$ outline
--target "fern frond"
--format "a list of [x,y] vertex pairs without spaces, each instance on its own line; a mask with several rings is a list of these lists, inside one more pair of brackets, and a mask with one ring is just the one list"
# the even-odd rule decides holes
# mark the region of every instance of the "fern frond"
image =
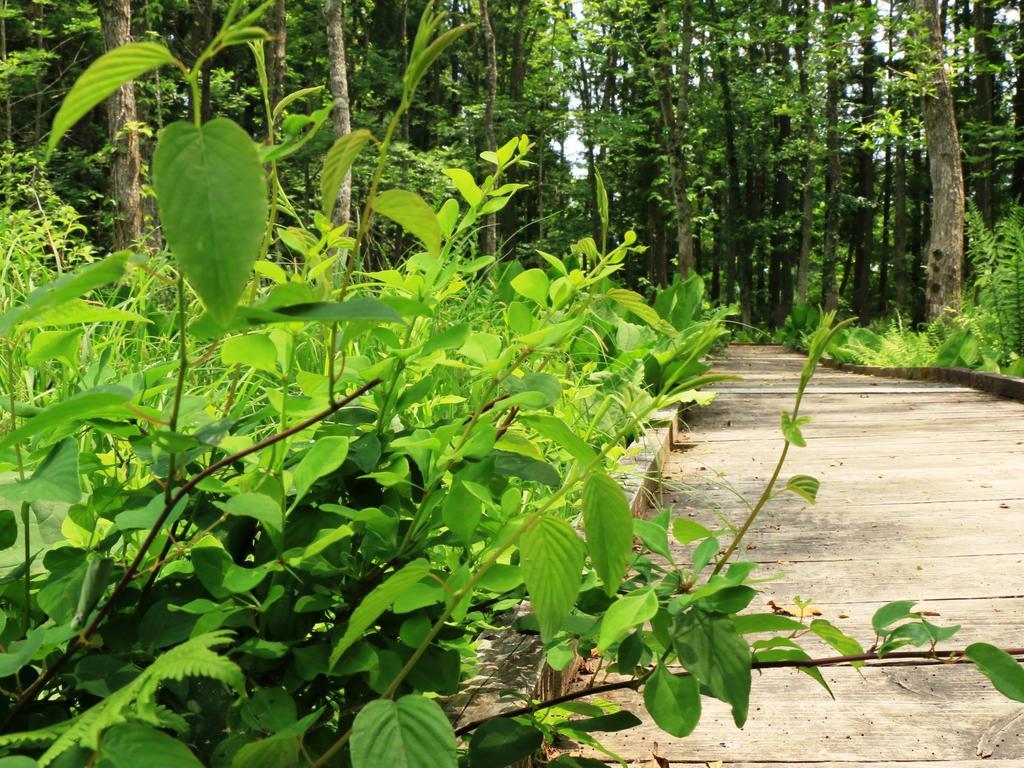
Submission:
[[156,696],[160,685],[166,681],[197,677],[211,678],[231,687],[245,697],[244,675],[236,664],[211,649],[229,643],[234,636],[230,631],[218,630],[191,639],[162,654],[136,678],[78,716],[62,723],[33,731],[0,736],[0,746],[50,746],[38,760],[39,767],[44,768],[69,749],[78,745],[96,751],[101,734],[112,726],[131,721],[142,721],[155,726],[175,729],[181,725],[180,718],[157,703]]

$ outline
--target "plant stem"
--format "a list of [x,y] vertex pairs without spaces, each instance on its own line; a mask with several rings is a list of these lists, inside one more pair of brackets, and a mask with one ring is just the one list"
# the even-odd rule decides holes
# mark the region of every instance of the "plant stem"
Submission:
[[[904,666],[907,660],[921,660],[935,664],[959,663],[970,660],[964,656],[964,649],[944,651],[899,651],[888,654],[882,659],[871,653],[819,658],[752,662],[751,669],[788,668],[817,668],[857,662],[866,662],[863,666],[872,667]],[[594,695],[625,689],[638,689],[647,678],[643,677],[614,682],[590,687],[506,711],[494,716],[469,722],[456,729],[455,736],[462,736],[475,730],[485,723],[498,718],[509,718],[532,714],[568,702]],[[1024,656],[1024,647],[1003,649],[1008,654],[1015,657]],[[677,677],[685,677],[691,674],[684,670],[673,675]],[[897,661],[887,663],[889,659]]]

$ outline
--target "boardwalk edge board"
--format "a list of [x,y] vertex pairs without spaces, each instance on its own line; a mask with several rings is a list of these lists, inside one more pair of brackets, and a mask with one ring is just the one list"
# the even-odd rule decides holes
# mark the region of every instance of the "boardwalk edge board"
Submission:
[[[500,627],[481,635],[477,654],[478,674],[464,683],[462,691],[446,700],[444,707],[457,729],[462,724],[496,716],[523,703],[507,693],[513,691],[524,696],[547,699],[566,693],[579,668],[581,658],[577,658],[563,670],[557,671],[546,665],[543,646],[539,635],[521,632],[514,628],[515,622],[530,612],[529,602],[524,600],[517,608],[506,613]],[[654,413],[647,430],[629,446],[615,473],[625,493],[634,517],[643,517],[660,502],[662,470],[679,433],[677,414],[673,409]]]
[[827,368],[852,373],[888,378],[894,378],[921,381],[934,381],[958,385],[989,393],[1004,398],[1024,402],[1024,379],[991,372],[955,367],[877,367],[841,362],[831,358],[823,358],[820,363]]

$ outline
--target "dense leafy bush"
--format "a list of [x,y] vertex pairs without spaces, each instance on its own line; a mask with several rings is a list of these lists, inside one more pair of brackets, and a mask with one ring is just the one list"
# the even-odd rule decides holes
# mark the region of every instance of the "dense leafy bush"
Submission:
[[[414,39],[402,106],[382,139],[358,131],[340,139],[325,156],[320,210],[306,220],[269,183],[295,144],[259,147],[231,120],[173,122],[159,135],[152,180],[173,259],[118,253],[47,281],[0,315],[9,429],[0,442],[0,536],[2,748],[11,766],[456,766],[457,739],[439,703],[473,673],[475,637],[525,596],[554,666],[594,650],[639,689],[656,723],[678,737],[697,726],[702,692],[728,702],[739,726],[746,718],[752,669],[760,663],[807,657],[794,638],[811,631],[845,652],[861,648],[825,621],[805,624],[775,615],[734,616],[753,600],[752,562],[732,562],[747,530],[770,497],[790,446],[802,446],[800,402],[818,359],[838,330],[827,315],[814,331],[776,473],[740,528],[711,531],[686,520],[634,521],[611,468],[652,411],[696,398],[694,389],[713,380],[701,358],[723,337],[722,311],[707,313],[699,277],[673,285],[651,305],[613,281],[636,246],[632,232],[608,249],[608,195],[598,186],[602,244],[584,238],[564,258],[542,253],[544,268],[502,264],[474,252],[476,222],[518,191],[501,176],[528,157],[530,140],[517,137],[486,157],[494,169],[481,181],[462,169],[445,169],[460,194],[434,210],[412,191],[380,188],[394,130],[431,61],[464,30],[443,31],[429,8]],[[193,89],[202,60],[223,47],[264,37],[236,3],[208,52],[190,70],[152,42],[115,50],[93,64],[55,117],[54,140],[124,78],[175,63]],[[506,765],[557,732],[592,741],[592,732],[630,726],[636,718],[577,705],[585,720],[543,722],[530,704],[518,717],[484,724],[468,744],[472,764]],[[375,142],[376,167],[356,233],[330,223],[336,194],[347,169]],[[950,635],[899,602],[875,617],[880,653],[907,644],[930,645]],[[359,257],[375,217],[388,218],[417,244],[409,258],[371,269]],[[987,646],[968,651],[991,675],[1012,677],[1000,652]],[[785,489],[814,501],[818,481],[796,475]],[[668,530],[692,551],[689,562],[673,563]],[[287,257],[265,258],[280,243]],[[745,634],[774,634],[750,644]]]

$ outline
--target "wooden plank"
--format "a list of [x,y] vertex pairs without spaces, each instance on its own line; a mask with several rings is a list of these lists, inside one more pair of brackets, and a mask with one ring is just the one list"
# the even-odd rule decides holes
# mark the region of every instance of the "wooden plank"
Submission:
[[[794,670],[766,670],[755,678],[748,722],[743,730],[736,729],[726,704],[704,697],[702,721],[692,736],[673,740],[657,728],[643,709],[638,693],[620,690],[600,697],[636,714],[644,723],[635,730],[601,735],[602,744],[628,760],[649,758],[652,743],[659,743],[659,754],[672,762],[726,761],[730,763],[770,759],[775,765],[801,762],[948,761],[977,759],[979,744],[990,750],[992,760],[1024,761],[1024,720],[1012,721],[1024,708],[999,696],[979,673],[965,665],[933,667],[895,667],[866,669],[834,668],[823,671],[836,697],[833,701],[812,679]],[[599,754],[584,748],[573,753],[597,758]]]

